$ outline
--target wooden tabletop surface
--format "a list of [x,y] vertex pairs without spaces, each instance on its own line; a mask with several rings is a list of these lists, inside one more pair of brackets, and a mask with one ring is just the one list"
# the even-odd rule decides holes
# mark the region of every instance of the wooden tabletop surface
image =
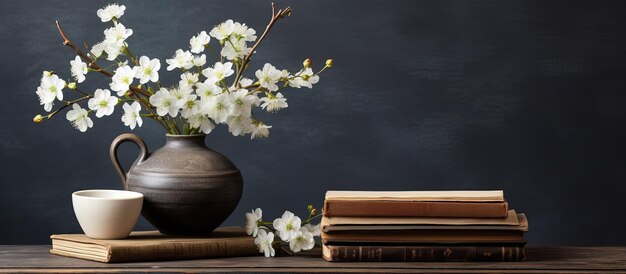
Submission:
[[131,272],[183,272],[187,273],[208,272],[358,272],[393,273],[419,272],[434,273],[556,273],[595,272],[617,272],[626,273],[626,247],[575,247],[553,246],[528,246],[526,250],[527,260],[523,262],[437,263],[333,263],[324,261],[319,255],[319,249],[304,255],[267,258],[261,256],[177,261],[108,264],[63,257],[49,254],[49,246],[39,245],[22,246],[10,245],[0,245],[0,272],[31,272],[38,273],[53,272],[57,273],[80,272],[104,272],[108,273]]

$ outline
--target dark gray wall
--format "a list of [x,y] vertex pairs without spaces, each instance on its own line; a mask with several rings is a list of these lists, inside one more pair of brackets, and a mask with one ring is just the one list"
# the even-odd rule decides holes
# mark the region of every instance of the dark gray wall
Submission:
[[[266,62],[295,70],[308,55],[319,65],[327,57],[335,57],[336,67],[324,74],[316,89],[286,91],[290,108],[265,118],[273,127],[270,139],[254,141],[230,136],[222,126],[207,138],[207,144],[231,158],[242,169],[246,183],[243,198],[227,225],[243,224],[243,212],[261,206],[267,216],[276,216],[286,209],[303,213],[308,202],[321,207],[324,192],[329,189],[405,190],[440,189],[503,189],[512,207],[527,214],[530,220],[529,241],[534,244],[626,244],[625,224],[626,155],[626,1],[331,1],[279,2],[293,6],[293,16],[279,23],[252,63],[253,69]],[[120,110],[107,119],[96,119],[94,128],[83,134],[73,129],[62,116],[42,124],[31,123],[32,116],[43,111],[34,93],[42,70],[50,68],[69,78],[69,61],[75,54],[62,45],[53,23],[58,18],[73,41],[100,42],[104,26],[94,14],[106,1],[2,1],[0,9],[1,80],[0,135],[0,244],[48,244],[48,234],[80,232],[71,207],[71,192],[82,189],[119,188],[119,182],[107,156],[112,138],[127,130],[119,120]],[[248,23],[261,33],[270,12],[268,1],[121,1],[128,7],[123,22],[135,31],[129,42],[135,53],[165,59],[178,48],[186,48],[191,36],[229,18]],[[164,144],[164,133],[155,123],[148,121],[137,131],[153,150]],[[84,87],[107,87],[107,80],[94,73]],[[121,147],[126,164],[131,162],[138,151],[130,144]],[[161,76],[171,81],[178,76],[162,69]],[[149,230],[150,226],[143,220],[138,228]]]

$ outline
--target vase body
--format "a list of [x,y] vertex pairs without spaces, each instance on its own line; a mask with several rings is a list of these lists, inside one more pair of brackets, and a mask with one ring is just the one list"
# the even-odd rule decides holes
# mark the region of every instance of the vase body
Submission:
[[[230,160],[221,154],[208,148],[204,143],[205,135],[167,135],[166,145],[149,154],[147,148],[139,137],[133,134],[124,134],[115,139],[111,147],[111,157],[123,181],[124,189],[144,194],[143,216],[162,233],[173,235],[202,235],[210,233],[221,224],[233,212],[241,197],[243,186],[243,180],[240,172]],[[126,174],[120,166],[116,156],[117,147],[124,141],[133,141],[141,148],[141,153]]]

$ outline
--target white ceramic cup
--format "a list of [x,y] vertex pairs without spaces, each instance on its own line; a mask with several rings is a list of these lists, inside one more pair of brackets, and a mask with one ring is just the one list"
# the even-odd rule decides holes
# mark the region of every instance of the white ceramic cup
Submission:
[[76,216],[82,229],[88,237],[96,239],[122,239],[128,237],[136,223],[141,211],[143,202],[143,194],[137,192],[117,190],[83,190],[72,193],[73,208]]

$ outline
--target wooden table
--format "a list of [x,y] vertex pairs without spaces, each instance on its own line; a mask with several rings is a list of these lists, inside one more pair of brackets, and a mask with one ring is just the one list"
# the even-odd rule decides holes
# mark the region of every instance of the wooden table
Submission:
[[303,255],[287,257],[265,258],[263,256],[180,261],[107,264],[63,257],[49,254],[49,246],[0,246],[0,272],[31,272],[38,273],[53,272],[57,273],[80,272],[104,272],[108,273],[131,272],[183,272],[187,273],[208,272],[353,272],[398,273],[416,272],[429,273],[562,273],[589,272],[617,272],[626,273],[626,247],[575,247],[527,246],[527,261],[511,263],[350,263],[332,263],[324,261],[318,254],[319,250]]

